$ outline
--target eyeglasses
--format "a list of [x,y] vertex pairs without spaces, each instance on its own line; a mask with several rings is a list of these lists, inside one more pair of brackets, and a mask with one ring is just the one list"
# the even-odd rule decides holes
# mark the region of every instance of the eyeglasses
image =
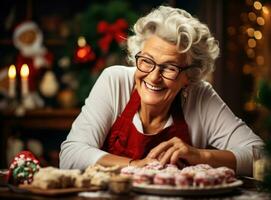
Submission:
[[176,79],[181,72],[191,68],[191,66],[189,67],[180,67],[176,65],[170,64],[158,64],[153,60],[147,57],[138,54],[142,53],[140,52],[135,55],[137,69],[141,71],[141,72],[148,73],[152,72],[155,68],[157,65],[159,68],[161,76],[167,79],[172,80],[176,80]]

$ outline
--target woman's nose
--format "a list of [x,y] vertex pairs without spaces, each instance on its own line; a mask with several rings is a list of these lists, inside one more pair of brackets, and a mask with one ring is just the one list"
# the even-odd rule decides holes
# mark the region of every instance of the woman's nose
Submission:
[[162,80],[161,71],[160,73],[160,69],[157,65],[153,71],[148,74],[150,75],[148,75],[151,80],[151,81],[155,82],[156,81],[161,81]]

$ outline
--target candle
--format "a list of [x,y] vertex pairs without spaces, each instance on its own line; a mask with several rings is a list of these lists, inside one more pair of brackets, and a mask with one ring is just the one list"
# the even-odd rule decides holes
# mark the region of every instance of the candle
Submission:
[[10,98],[14,98],[16,95],[16,69],[14,65],[11,65],[9,68],[8,72],[9,82],[9,89],[8,94]]
[[29,92],[28,85],[28,84],[29,68],[27,64],[23,64],[21,70],[20,69],[21,81],[21,89],[22,95],[23,97],[27,96]]

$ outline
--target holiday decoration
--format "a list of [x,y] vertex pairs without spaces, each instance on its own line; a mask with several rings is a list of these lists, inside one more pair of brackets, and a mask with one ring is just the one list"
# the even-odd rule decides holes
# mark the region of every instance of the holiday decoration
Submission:
[[92,61],[94,60],[96,56],[92,49],[86,42],[85,38],[81,36],[81,37],[78,38],[78,43],[77,41],[78,47],[75,52],[75,61],[80,62],[78,63],[82,63]]
[[128,28],[128,24],[126,20],[124,19],[117,19],[113,24],[109,24],[109,23],[103,20],[98,23],[97,28],[97,32],[103,35],[101,39],[98,42],[99,47],[101,48],[102,52],[107,53],[108,53],[109,47],[112,41],[114,40],[119,44],[125,41],[127,37],[127,33],[126,32]]
[[54,97],[56,95],[59,88],[59,85],[55,75],[51,70],[47,71],[43,77],[43,78],[40,85],[40,90],[41,94],[45,97],[50,98]]
[[13,65],[12,64],[9,68],[8,72],[9,82],[9,91],[8,93],[10,94],[8,94],[10,98],[15,98],[16,96],[16,67]]
[[23,64],[20,71],[21,79],[21,89],[22,97],[24,98],[29,95],[28,76],[29,78],[29,68],[27,64]]
[[[78,59],[75,60],[76,65],[71,65],[70,70],[74,70],[75,74],[75,78],[78,82],[78,87],[74,89],[79,106],[83,105],[85,100],[101,71],[106,67],[117,64],[126,64],[125,57],[125,53],[123,50],[129,30],[128,27],[135,22],[138,17],[135,11],[131,9],[128,1],[120,0],[114,0],[107,3],[107,6],[97,3],[90,4],[82,14],[76,18],[73,24],[77,24],[81,27],[75,30],[81,30],[76,34],[78,38],[83,35],[87,43],[91,44],[91,50],[95,55],[95,59],[89,62],[78,62]],[[86,50],[82,55],[86,54]],[[80,65],[80,72],[78,69]]]
[[18,72],[20,72],[23,65],[26,64],[28,65],[30,73],[29,80],[29,87],[30,91],[35,91],[37,88],[37,84],[40,78],[41,74],[40,68],[49,68],[52,64],[53,57],[51,53],[47,51],[47,50],[43,45],[43,37],[42,33],[37,24],[31,21],[27,21],[18,25],[14,31],[13,38],[13,42],[15,46],[19,51],[17,58],[16,65]]
[[[60,20],[56,17],[52,17],[44,16],[40,28],[34,21],[25,21],[19,24],[14,24],[13,41],[14,47],[19,51],[13,51],[17,54],[16,59],[11,58],[8,66],[14,64],[16,70],[14,79],[12,74],[7,79],[7,97],[16,99],[16,104],[13,108],[18,115],[23,115],[28,109],[32,109],[49,106],[53,107],[57,106],[62,107],[78,107],[82,106],[91,89],[102,70],[106,67],[117,64],[126,64],[126,58],[124,48],[129,31],[128,27],[136,21],[138,17],[136,13],[130,6],[130,2],[122,0],[114,0],[109,2],[105,6],[99,2],[92,2],[88,4],[85,9],[69,18],[64,18]],[[43,43],[43,30],[46,34],[45,42],[48,46],[48,50]],[[66,81],[66,75],[72,76],[71,81]],[[22,77],[21,72],[29,72]]]
[[18,153],[13,160],[10,165],[9,170],[9,182],[16,185],[21,184],[28,184],[32,182],[34,174],[38,171],[40,167],[39,162],[31,152],[27,151],[23,151],[19,153]]

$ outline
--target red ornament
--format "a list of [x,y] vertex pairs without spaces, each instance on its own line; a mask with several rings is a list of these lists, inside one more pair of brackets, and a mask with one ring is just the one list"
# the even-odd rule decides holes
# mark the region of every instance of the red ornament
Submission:
[[105,21],[100,21],[97,26],[97,32],[101,34],[103,34],[103,36],[98,42],[98,44],[101,49],[104,53],[107,53],[109,49],[110,45],[113,40],[115,40],[118,44],[124,42],[127,36],[127,33],[125,32],[128,28],[128,23],[123,19],[117,19],[115,23],[111,24]]
[[75,60],[78,62],[82,63],[92,61],[94,60],[96,56],[92,49],[89,45],[86,44],[86,45],[82,47],[78,47],[76,50],[75,55]]

